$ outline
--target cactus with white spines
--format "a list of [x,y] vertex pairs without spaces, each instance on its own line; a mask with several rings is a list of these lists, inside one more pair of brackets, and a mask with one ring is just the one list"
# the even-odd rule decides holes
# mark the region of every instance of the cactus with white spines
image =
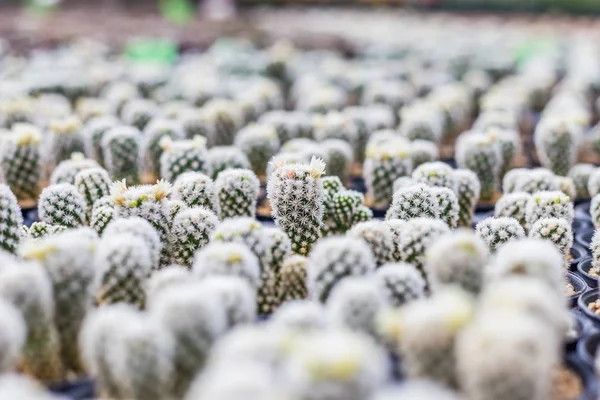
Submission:
[[400,342],[400,353],[402,357],[404,370],[410,379],[423,378],[430,379],[450,387],[456,387],[458,376],[456,369],[455,343],[461,332],[471,321],[474,309],[471,298],[464,291],[447,289],[429,298],[410,303],[406,308],[402,318],[402,326],[406,329],[402,330]]
[[347,107],[342,111],[356,126],[358,135],[358,139],[355,146],[354,159],[360,162],[364,161],[366,145],[372,131],[380,129],[392,128],[395,122],[392,109],[386,106],[376,105],[377,106],[359,107]]
[[175,340],[175,348],[173,360],[174,368],[174,380],[173,395],[180,397],[184,395],[197,372],[204,366],[212,345],[215,341],[226,329],[226,322],[224,310],[219,303],[221,299],[215,296],[210,296],[202,289],[203,285],[199,281],[166,288],[158,294],[148,305],[149,316],[162,324],[173,336]]
[[99,164],[104,165],[104,156],[102,148],[102,143],[104,135],[111,129],[119,125],[119,121],[115,116],[109,115],[105,115],[92,118],[88,120],[83,130],[85,154],[89,157],[99,162]]
[[457,191],[457,182],[452,168],[446,163],[436,161],[434,162],[430,162],[423,164],[413,170],[411,177],[415,182],[434,187],[440,187],[447,188],[455,192]]
[[[324,306],[318,303],[307,300],[290,300],[278,308],[273,314],[269,322],[272,326],[285,328],[300,332],[310,332],[319,331],[329,326]],[[302,256],[293,256],[297,258]]]
[[531,170],[524,168],[515,168],[510,170],[505,173],[502,179],[502,190],[504,194],[515,192],[516,186],[519,179],[523,176],[527,175]]
[[68,369],[75,372],[82,372],[83,368],[77,346],[77,337],[85,316],[92,302],[93,297],[92,286],[95,273],[93,264],[96,239],[83,231],[89,228],[71,230],[34,241],[25,243],[20,252],[24,259],[37,261],[43,266],[50,278],[53,288],[52,292],[54,296],[54,323],[58,331],[60,339],[60,348],[62,363]]
[[267,193],[276,225],[282,229],[292,241],[292,252],[303,255],[308,254],[314,243],[319,239],[323,225],[324,202],[324,190],[319,179],[325,173],[325,163],[321,160],[313,157],[309,165],[280,163],[278,159],[274,160],[275,168],[268,180]]
[[436,292],[440,290],[447,285],[457,285],[467,292],[477,295],[482,289],[484,282],[484,271],[487,263],[489,252],[487,244],[473,232],[466,230],[460,230],[442,237],[429,248],[424,267],[431,289]]
[[169,229],[171,229],[175,218],[179,213],[189,208],[183,201],[175,199],[171,199],[168,201],[169,213]]
[[473,171],[466,169],[457,169],[453,172],[456,182],[457,180],[457,191],[456,193],[459,206],[459,213],[458,226],[463,227],[470,227],[472,223],[476,205],[479,199],[481,187],[478,177]]
[[50,184],[68,183],[73,185],[75,182],[75,176],[80,172],[90,168],[100,168],[99,164],[94,160],[86,158],[82,153],[73,153],[69,159],[62,160],[53,170],[49,180]]
[[[163,141],[167,138],[177,141],[184,139],[184,133],[180,124],[175,121],[159,118],[151,120],[144,129],[143,133],[142,150],[144,169],[155,177],[161,176],[161,156],[165,150],[162,145]],[[193,149],[198,147],[201,152],[200,159],[206,160],[206,152],[200,138],[198,145],[197,145],[192,138],[191,142],[183,142],[184,148],[187,143],[191,144]],[[166,162],[165,172],[169,170],[170,165]],[[194,158],[195,160],[198,156],[197,154]]]
[[559,186],[559,190],[565,194],[570,198],[572,199],[576,199],[577,197],[577,193],[575,185],[573,181],[570,177],[556,176],[556,182],[557,180]]
[[530,170],[520,171],[516,175],[512,192],[525,192],[531,194],[541,191],[555,191],[560,190],[560,185],[556,177],[551,171],[544,168],[538,168]]
[[600,193],[600,168],[595,168],[591,173],[588,180],[588,190],[590,197],[594,197],[596,194]]
[[0,370],[3,374],[8,373],[14,370],[20,357],[22,349],[26,341],[27,329],[25,321],[19,310],[7,301],[0,298]]
[[413,265],[405,263],[388,263],[379,267],[374,274],[373,279],[387,300],[387,302],[391,307],[398,308],[418,299],[425,297],[425,289],[426,283],[421,274]]
[[439,158],[439,152],[436,144],[430,141],[426,140],[415,140],[411,142],[410,149],[411,157],[413,164],[413,168],[416,170],[420,165],[433,162]]
[[443,119],[439,112],[434,108],[424,103],[419,103],[412,106],[406,107],[400,111],[401,126],[400,126],[402,134],[411,140],[426,140],[436,143],[441,139],[443,132]]
[[592,221],[593,224],[595,229],[599,229],[600,227],[600,195],[596,195],[592,197],[590,205],[590,213]]
[[74,112],[81,120],[84,123],[88,122],[90,119],[103,116],[113,116],[116,110],[113,103],[106,99],[94,97],[81,97],[76,100]]
[[40,196],[38,206],[38,213],[41,220],[42,221],[52,225],[61,225],[68,228],[82,226],[86,220],[86,214],[87,206],[85,198],[79,192],[76,187],[70,184],[65,183],[63,184],[56,184],[48,186],[43,190]]
[[181,174],[188,172],[200,172],[210,176],[212,173],[212,168],[209,161],[207,151],[205,147],[206,143],[206,139],[200,136],[197,136],[189,140],[178,140],[174,141],[168,136],[164,136],[159,143],[163,151],[160,157],[160,177],[173,183]]
[[269,125],[253,124],[244,128],[237,133],[234,142],[235,146],[241,149],[247,157],[250,163],[253,172],[258,176],[262,176],[265,172],[269,161],[279,150],[280,144],[277,134],[274,128]]
[[454,191],[445,187],[434,187],[429,188],[437,200],[438,204],[439,218],[447,224],[452,230],[458,226],[460,208],[457,197]]
[[563,255],[565,262],[567,266],[573,241],[573,234],[570,223],[566,220],[562,218],[541,218],[532,225],[529,230],[529,237],[548,240],[555,244],[556,246]]
[[399,219],[386,219],[385,222],[389,227],[392,234],[392,238],[394,242],[394,250],[392,256],[392,260],[395,262],[401,262],[401,257],[398,246],[404,227],[406,221]]
[[46,156],[52,165],[56,165],[62,161],[67,160],[71,157],[72,153],[84,153],[84,138],[82,132],[82,125],[80,120],[72,115],[61,119],[57,119],[50,122],[48,139],[49,139]]
[[203,115],[208,121],[212,128],[213,137],[209,137],[209,146],[225,145],[229,145],[233,144],[236,132],[243,126],[243,112],[239,104],[232,100],[218,99],[214,99],[209,101],[202,107],[201,111]]
[[16,97],[3,99],[0,103],[0,113],[2,116],[0,120],[0,126],[10,128],[19,123],[31,123],[34,119],[34,107],[35,103],[31,97],[23,96]]
[[214,137],[214,126],[212,126],[207,118],[197,109],[184,109],[179,112],[176,119],[182,126],[186,138],[190,139],[196,136],[202,136],[206,138]]
[[436,383],[428,380],[413,380],[397,385],[385,386],[376,393],[370,400],[393,400],[397,399],[410,400],[460,400],[459,396],[455,392]]
[[250,169],[251,166],[247,156],[242,150],[234,146],[216,146],[208,150],[208,161],[212,168],[211,178],[215,180],[219,173],[227,169]]
[[496,192],[499,181],[499,176],[502,165],[502,158],[498,143],[487,135],[475,133],[468,133],[460,136],[456,144],[456,158],[459,168],[464,168],[472,170],[478,176],[481,187],[480,198],[485,201],[490,201]]
[[574,216],[574,207],[571,198],[562,192],[558,191],[544,191],[535,193],[530,199],[526,207],[526,218],[528,226],[530,227],[541,218],[562,218],[572,223]]
[[257,200],[260,188],[260,183],[255,173],[250,170],[240,169],[229,169],[220,173],[214,183],[217,205],[218,216],[222,220],[229,218],[242,217],[254,217],[256,213],[256,208]]
[[75,176],[74,185],[77,189],[85,198],[87,205],[87,209],[86,216],[88,221],[91,221],[93,205],[96,201],[110,194],[110,186],[112,182],[108,173],[104,168],[90,168],[81,171]]
[[268,227],[264,229],[271,239],[270,255],[271,261],[270,267],[275,275],[276,279],[279,275],[279,273],[284,262],[292,253],[291,246],[291,241],[287,235],[281,229],[274,227]]
[[451,231],[446,223],[438,219],[420,217],[411,219],[397,226],[390,225],[393,235],[396,250],[395,261],[402,261],[413,265],[422,271],[428,249],[441,236]]
[[394,193],[401,189],[417,184],[415,180],[410,177],[405,176],[399,178],[394,181],[393,187],[393,191]]
[[349,236],[360,238],[364,240],[370,248],[378,266],[380,266],[392,260],[394,248],[394,243],[391,231],[389,225],[382,221],[370,221],[357,224],[350,229],[348,233]]
[[308,260],[307,277],[306,281],[310,298],[322,302],[326,301],[335,285],[347,276],[364,276],[372,274],[376,267],[375,259],[369,247],[362,239],[350,237],[332,237],[320,240],[316,245]]
[[519,221],[511,217],[488,217],[477,224],[475,229],[477,234],[487,245],[491,253],[494,252],[507,243],[507,242],[521,239],[526,236],[524,228],[520,225]]
[[353,156],[353,150],[349,143],[340,139],[327,139],[320,144],[324,147],[327,154],[327,169],[326,173],[331,176],[338,176],[342,182],[347,182],[349,177]]
[[144,241],[148,248],[148,252],[151,260],[152,268],[157,270],[159,267],[160,255],[163,248],[163,244],[157,231],[153,228],[152,224],[143,218],[133,216],[135,217],[121,218],[116,218],[107,225],[104,232],[107,237],[116,236],[122,234],[132,235],[140,238]]
[[173,199],[181,200],[189,207],[195,207],[199,206],[208,208],[216,212],[217,207],[214,183],[208,176],[198,172],[188,172],[179,176],[173,185],[172,196]]
[[176,285],[187,283],[193,278],[190,268],[180,265],[172,264],[153,272],[149,279],[145,282],[145,290],[148,301],[153,301],[157,294],[166,288]]
[[2,149],[0,152],[0,169],[3,174],[5,182],[11,187],[11,189],[19,199],[33,199],[37,198],[40,188],[40,182],[42,174],[42,163],[40,151],[41,134],[39,130],[36,126],[27,124],[16,124],[13,128],[11,133],[7,138],[2,140]]
[[497,201],[494,207],[494,216],[498,218],[501,217],[510,217],[516,219],[523,228],[527,231],[526,207],[532,196],[525,192],[513,192],[511,193],[503,194]]
[[22,219],[23,221],[21,210],[18,204],[16,196],[14,195],[9,186],[0,183],[0,250],[3,250],[9,253],[15,254],[21,241]]
[[534,134],[534,140],[537,153],[541,164],[557,175],[563,176],[567,175],[571,167],[575,164],[579,148],[581,131],[580,133],[578,128],[565,119],[560,118],[542,118],[536,127]]
[[368,194],[371,198],[375,207],[386,207],[391,203],[393,192],[393,184],[395,180],[402,176],[407,176],[411,174],[412,170],[412,159],[410,158],[409,143],[399,139],[394,139],[387,143],[375,144],[369,144],[367,147],[366,157],[363,168],[363,172]]
[[60,357],[60,350],[58,334],[54,322],[54,305],[52,284],[47,273],[41,265],[35,262],[26,261],[21,263],[4,263],[0,273],[0,296],[18,309],[22,315],[27,326],[27,334],[25,343],[21,354],[23,370],[43,382],[57,382],[64,378],[64,370]]
[[140,130],[144,130],[152,119],[158,114],[158,107],[154,102],[147,100],[138,98],[134,98],[123,104],[120,115],[122,120],[129,126],[133,126]]
[[168,251],[171,262],[190,267],[193,263],[195,252],[205,246],[209,241],[210,236],[215,230],[219,222],[215,214],[210,210],[203,207],[192,207],[181,212],[174,218],[172,226],[168,236]]
[[327,227],[332,228],[330,233],[344,233],[357,223],[363,222],[361,213],[364,208],[364,196],[362,193],[352,190],[347,190],[343,189],[333,195],[333,198],[330,202],[330,212],[327,219],[332,218],[334,225],[328,224]]
[[199,291],[206,296],[216,298],[225,315],[225,329],[230,330],[240,325],[253,323],[256,319],[257,310],[255,289],[243,278],[234,276],[214,276],[207,277],[200,281]]
[[306,299],[308,297],[307,282],[307,276],[308,260],[306,257],[298,255],[292,255],[285,259],[276,278],[276,294],[278,301],[282,305],[292,300]]
[[495,128],[486,130],[486,134],[491,136],[499,144],[501,159],[500,178],[503,178],[507,171],[511,169],[514,163],[516,156],[521,152],[521,140],[517,131],[510,129],[500,129]]
[[579,163],[581,164],[575,164],[569,171],[568,176],[572,179],[575,186],[577,198],[582,199],[587,199],[591,197],[588,188],[588,183],[590,176],[593,172],[596,167],[592,164]]
[[358,131],[356,125],[346,116],[340,112],[330,112],[324,115],[318,115],[313,118],[314,136],[317,141],[322,142],[329,139],[338,139],[346,141],[354,151],[358,141]]
[[100,304],[110,304],[123,302],[133,304],[140,309],[144,307],[146,298],[144,286],[152,271],[152,260],[148,245],[140,236],[129,233],[120,233],[116,235],[103,237],[97,246],[94,264],[96,271],[96,301]]
[[422,184],[415,184],[400,189],[394,193],[392,202],[387,219],[397,219],[408,220],[420,217],[439,218],[439,203],[437,197],[430,187]]
[[57,225],[51,225],[44,222],[36,222],[31,223],[33,224],[27,229],[24,225],[23,227],[25,235],[21,239],[37,239],[42,238],[46,236],[54,235],[67,230],[67,228],[63,226]]
[[105,134],[102,140],[101,145],[102,152],[106,168],[113,180],[120,180],[125,179],[131,184],[135,184],[140,182],[141,147],[143,138],[141,132],[134,127],[117,127],[109,129]]
[[116,211],[114,207],[106,206],[99,206],[101,207],[94,208],[90,220],[90,226],[101,236],[105,230],[107,226],[112,220],[116,218]]
[[196,253],[192,269],[193,275],[201,278],[205,278],[213,276],[234,276],[239,277],[247,281],[256,290],[261,284],[261,270],[258,258],[245,244],[233,242],[212,242]]

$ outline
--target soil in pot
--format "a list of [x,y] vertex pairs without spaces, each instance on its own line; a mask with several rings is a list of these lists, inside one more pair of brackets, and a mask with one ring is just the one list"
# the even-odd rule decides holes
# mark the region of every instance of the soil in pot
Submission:
[[560,366],[555,372],[553,377],[552,388],[550,399],[553,400],[578,400],[583,392],[583,382],[581,377],[574,371],[565,366]]
[[592,258],[586,258],[577,265],[577,269],[580,275],[585,281],[590,288],[594,288],[598,286],[598,281],[600,274],[600,270],[592,267]]

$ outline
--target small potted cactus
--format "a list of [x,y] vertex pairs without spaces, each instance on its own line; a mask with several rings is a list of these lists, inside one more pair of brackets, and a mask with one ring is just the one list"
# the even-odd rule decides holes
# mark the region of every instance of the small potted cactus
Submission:
[[264,176],[269,160],[279,151],[280,143],[277,134],[274,128],[268,125],[255,124],[245,127],[237,133],[234,142],[235,146],[241,149],[247,157],[253,172],[258,176]]
[[164,136],[159,143],[163,151],[160,157],[160,177],[173,183],[181,174],[188,172],[198,172],[203,173],[209,176],[212,174],[212,169],[207,152],[205,148],[206,143],[206,139],[200,136],[197,136],[190,140],[178,140],[174,141],[168,136]]
[[498,143],[487,135],[474,133],[466,133],[458,137],[456,148],[456,159],[459,167],[469,169],[476,173],[479,179],[481,187],[480,198],[484,201],[491,201],[496,193],[499,180],[499,176],[502,163],[502,159]]
[[219,174],[214,184],[218,215],[221,220],[237,217],[254,217],[256,213],[256,207],[260,187],[260,183],[256,175],[251,170],[239,169],[228,169]]
[[40,144],[42,137],[39,130],[36,126],[28,124],[15,124],[9,137],[1,142],[3,148],[0,154],[0,170],[2,170],[5,180],[19,200],[27,200],[34,201],[37,197],[39,193],[43,169],[40,151]]
[[490,252],[494,252],[504,245],[508,242],[520,239],[526,236],[524,229],[516,219],[511,217],[488,217],[476,225],[476,232],[479,237],[484,240],[488,247]]

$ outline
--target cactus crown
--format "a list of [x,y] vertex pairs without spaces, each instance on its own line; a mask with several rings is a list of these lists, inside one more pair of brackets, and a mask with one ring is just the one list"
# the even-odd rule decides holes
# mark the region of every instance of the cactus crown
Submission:
[[196,253],[194,262],[192,268],[193,273],[200,278],[216,275],[229,275],[238,276],[246,280],[252,287],[257,288],[260,286],[260,265],[257,257],[247,246],[241,243],[229,242],[215,242],[208,245]]
[[74,227],[83,225],[86,219],[86,212],[87,206],[84,198],[78,191],[76,187],[67,183],[62,184],[57,184],[46,187],[42,192],[39,199],[38,212],[41,220],[52,225],[61,225],[67,227]]
[[399,219],[408,220],[413,218],[422,217],[439,218],[439,203],[436,196],[432,191],[430,187],[420,184],[416,184],[401,189],[394,193],[392,204],[390,208],[390,219]]
[[476,225],[476,234],[484,240],[492,252],[497,250],[507,242],[525,237],[525,232],[523,228],[515,218],[505,217],[488,217]]
[[419,183],[422,183],[431,186],[448,188],[455,192],[457,191],[457,183],[454,174],[454,172],[450,166],[442,162],[428,162],[417,167],[412,174],[412,178]]
[[237,217],[254,217],[256,210],[256,204],[260,186],[260,182],[252,170],[236,169],[228,169],[219,174],[215,182],[215,189],[217,197],[218,207],[218,214],[221,219]]

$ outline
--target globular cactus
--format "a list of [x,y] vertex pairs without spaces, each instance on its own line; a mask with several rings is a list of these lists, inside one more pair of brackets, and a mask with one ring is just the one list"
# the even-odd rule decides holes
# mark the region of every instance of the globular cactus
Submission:
[[150,222],[140,217],[130,217],[126,218],[117,218],[113,220],[106,226],[105,233],[106,237],[116,236],[122,234],[132,235],[141,238],[147,246],[153,270],[154,269],[158,269],[160,264],[159,264],[161,252],[164,246],[157,231],[153,227]]
[[204,137],[209,138],[214,136],[214,128],[215,128],[199,109],[192,108],[194,109],[186,109],[179,111],[176,119],[181,125],[185,134],[185,137],[189,139],[199,135]]
[[502,159],[498,143],[487,135],[474,133],[462,134],[457,141],[455,157],[459,168],[464,168],[472,170],[478,177],[481,187],[480,198],[485,201],[490,201],[496,192],[499,181],[499,176],[502,165]]
[[200,280],[199,291],[206,296],[217,299],[218,303],[217,307],[223,308],[225,316],[225,329],[230,330],[239,325],[250,324],[256,320],[257,309],[256,304],[256,291],[247,281],[240,277],[230,276],[213,276]]
[[217,207],[214,183],[208,176],[198,172],[188,172],[179,176],[173,185],[172,198],[183,201],[188,207],[195,207],[199,206],[208,208],[216,212]]
[[344,278],[348,276],[362,276],[369,275],[376,269],[376,263],[371,251],[367,244],[361,239],[349,237],[332,237],[320,240],[310,254],[307,272],[307,286],[310,297],[315,300],[322,302],[326,301],[335,285]]
[[439,158],[439,152],[436,144],[430,141],[426,140],[415,140],[411,142],[410,149],[411,157],[413,164],[413,168],[416,169],[421,165],[427,163],[433,162]]
[[490,252],[494,252],[505,244],[510,241],[516,240],[526,237],[525,232],[519,221],[514,218],[508,217],[488,217],[477,224],[476,228],[476,232],[479,237],[484,240],[488,247]]
[[40,183],[42,172],[42,162],[40,152],[41,133],[35,125],[23,124],[16,124],[13,128],[11,134],[6,138],[2,140],[2,149],[0,152],[0,170],[2,170],[5,181],[18,198],[23,200],[30,199],[36,199],[40,189]]
[[558,191],[546,191],[535,193],[526,205],[526,218],[527,222],[530,227],[541,218],[562,218],[571,223],[574,217],[574,208],[571,198],[563,193]]
[[[508,194],[516,191],[516,187],[517,183],[521,177],[528,175],[528,173],[534,171],[526,168],[515,168],[506,172],[502,179],[502,190],[504,194]],[[551,172],[550,174],[552,177],[553,175]]]
[[63,232],[67,230],[67,228],[63,226],[57,225],[51,225],[44,222],[34,222],[27,230],[25,226],[23,227],[25,234],[21,239],[37,239]]
[[107,131],[102,140],[101,145],[102,152],[106,168],[113,180],[120,180],[125,179],[131,184],[136,184],[140,182],[141,149],[143,137],[139,130],[132,127],[116,127]]
[[308,297],[307,282],[307,272],[308,260],[306,257],[298,255],[292,255],[285,259],[277,276],[276,277],[276,296],[280,305],[293,300],[305,299]]
[[163,150],[160,160],[160,176],[168,181],[173,182],[182,174],[188,172],[200,172],[210,176],[212,173],[212,168],[209,162],[207,151],[205,147],[206,143],[206,139],[200,136],[197,136],[190,140],[181,140],[173,141],[169,136],[165,136],[159,143]]
[[52,292],[54,296],[54,323],[58,331],[60,339],[60,352],[63,365],[68,369],[78,373],[83,371],[77,344],[78,335],[85,316],[93,300],[92,287],[95,272],[93,263],[96,240],[95,234],[89,235],[86,231],[90,228],[80,228],[26,243],[19,252],[24,259],[38,261],[44,268],[50,278],[53,288]]
[[401,189],[417,184],[415,180],[410,177],[404,176],[406,177],[401,177],[395,180],[393,186],[393,191],[394,193]]
[[21,241],[22,219],[21,209],[18,204],[17,199],[8,186],[0,183],[0,250],[3,250],[9,253],[15,254],[18,247]]
[[398,308],[418,299],[425,297],[425,289],[426,283],[421,274],[413,265],[405,263],[388,263],[379,267],[375,272],[373,279],[387,300],[387,302],[391,307]]
[[413,302],[408,305],[402,315],[402,324],[403,328],[400,336],[400,353],[402,357],[404,370],[410,379],[429,379],[450,387],[456,387],[458,376],[456,369],[457,362],[454,349],[461,330],[468,325],[472,318],[474,308],[471,298],[462,291],[448,289],[434,295],[430,298]]
[[169,213],[169,229],[171,229],[175,218],[179,213],[189,208],[183,201],[175,199],[171,199],[168,201]]
[[210,296],[202,289],[202,283],[192,282],[166,288],[157,295],[148,305],[149,317],[155,319],[171,333],[175,340],[175,345],[173,361],[174,369],[174,378],[173,393],[177,398],[184,395],[197,372],[203,367],[213,343],[224,331],[226,327],[225,315],[219,303],[220,297]]
[[412,159],[410,158],[409,143],[405,143],[403,140],[395,139],[388,143],[376,144],[368,144],[367,149],[366,158],[364,164],[363,171],[368,194],[372,199],[374,207],[386,207],[391,203],[393,192],[393,183],[398,177],[410,175],[412,171]]
[[395,119],[393,111],[390,107],[383,105],[372,105],[364,107],[346,107],[342,112],[356,125],[358,134],[358,140],[355,147],[355,159],[360,162],[364,161],[366,145],[370,136],[371,132],[382,129],[391,129],[395,123]]
[[0,371],[4,374],[14,371],[17,364],[21,356],[21,352],[26,340],[27,328],[25,321],[19,310],[4,299],[0,299],[0,347],[1,351],[0,364]]
[[570,177],[556,176],[556,182],[557,180],[559,186],[559,190],[572,199],[576,199],[577,197],[577,190],[573,181]]
[[38,206],[38,215],[42,221],[52,225],[60,225],[68,228],[82,226],[86,220],[86,214],[87,206],[85,198],[79,192],[76,187],[70,184],[65,183],[63,184],[56,184],[48,186],[43,190],[40,196]]
[[215,276],[235,276],[243,279],[251,285],[254,289],[258,289],[261,283],[261,273],[259,261],[257,257],[245,244],[232,242],[224,242],[226,243],[215,242],[208,245],[201,250],[197,252],[192,268],[193,274],[200,278],[205,278]]
[[120,115],[123,122],[128,125],[136,128],[141,131],[145,129],[149,123],[158,113],[158,107],[154,102],[139,98],[134,98],[123,104]]
[[364,240],[370,248],[375,259],[377,266],[380,266],[392,260],[394,248],[394,243],[391,230],[388,224],[387,224],[382,221],[371,221],[357,224],[348,231],[348,236],[360,238]]
[[330,191],[326,196],[324,203],[325,208],[324,225],[322,230],[323,236],[344,233],[350,229],[354,225],[358,223],[367,221],[372,219],[372,211],[364,206],[364,195],[358,191],[342,189],[332,195]]
[[534,194],[539,191],[555,191],[560,190],[560,186],[554,174],[550,171],[544,168],[538,168],[530,170],[520,171],[516,173],[515,180],[512,192],[525,192],[530,194]]
[[406,107],[400,111],[401,126],[400,127],[402,134],[411,140],[426,140],[436,143],[441,139],[443,132],[443,120],[435,108],[423,103],[418,103],[414,105]]
[[216,179],[219,173],[227,169],[250,169],[250,162],[244,152],[236,146],[217,146],[208,150],[208,162],[212,169],[211,179]]
[[79,97],[75,104],[75,113],[84,123],[93,118],[104,116],[111,116],[114,114],[115,110],[114,104],[106,99],[95,97]]
[[316,115],[313,121],[314,131],[314,136],[317,141],[322,142],[329,139],[338,139],[346,141],[351,147],[354,150],[357,144],[359,137],[358,131],[356,125],[347,116],[340,112],[330,112],[324,115]]
[[251,170],[237,169],[230,169],[222,172],[218,175],[214,184],[217,203],[217,207],[218,215],[221,220],[237,217],[254,217],[256,213],[256,208],[257,200],[260,188],[260,183],[256,175]]
[[281,229],[274,227],[268,227],[264,229],[271,240],[271,246],[269,250],[271,263],[270,264],[270,268],[275,276],[276,280],[279,275],[282,266],[286,258],[290,256],[292,252],[291,247],[291,241],[287,235]]
[[437,200],[438,204],[439,218],[446,223],[452,230],[458,226],[459,214],[460,209],[457,197],[454,191],[445,187],[431,187],[431,191]]
[[166,288],[186,283],[193,279],[192,273],[189,268],[176,264],[172,264],[162,268],[158,271],[154,271],[147,281],[145,286],[146,296],[149,302],[154,300],[159,293]]
[[224,145],[232,145],[236,132],[242,127],[243,121],[243,112],[240,106],[235,101],[222,99],[213,99],[208,102],[202,107],[201,111],[203,115],[208,121],[210,125],[214,127],[212,130],[214,136],[209,138],[209,146]]
[[[177,141],[184,139],[184,133],[181,125],[175,121],[159,118],[155,118],[144,128],[143,135],[142,152],[144,165],[144,169],[155,177],[158,177],[161,173],[161,157],[164,151],[161,144],[167,138]],[[200,146],[196,146],[192,139],[192,148],[199,147],[201,152],[200,159],[206,159],[206,151],[200,140]],[[179,154],[179,156],[185,159],[184,154]],[[184,142],[184,148],[189,142]],[[169,168],[169,165],[164,168]]]
[[324,147],[327,154],[327,164],[326,173],[331,176],[338,176],[342,182],[347,182],[349,177],[353,156],[352,148],[348,142],[340,139],[327,139],[320,144]]
[[66,159],[60,162],[52,172],[49,179],[50,184],[56,184],[63,183],[74,184],[76,175],[83,170],[90,168],[98,168],[99,164],[94,160],[85,158],[82,153],[73,153],[68,160]]
[[83,130],[85,154],[92,159],[98,161],[100,165],[104,165],[104,156],[102,148],[102,142],[105,134],[111,129],[119,125],[119,121],[115,116],[109,115],[94,117],[87,121]]
[[477,176],[474,172],[467,169],[457,169],[453,171],[456,182],[457,180],[457,195],[459,206],[459,213],[458,226],[463,227],[471,227],[476,206],[480,196],[480,192],[481,188],[479,180]]
[[102,206],[93,209],[92,214],[90,220],[90,226],[101,236],[105,230],[107,226],[116,216],[116,211],[114,207],[108,206]]
[[282,229],[292,241],[292,251],[301,255],[308,254],[313,244],[320,238],[324,209],[323,205],[324,193],[322,185],[319,179],[325,172],[325,164],[322,160],[312,157],[310,165],[280,163],[275,159],[275,170],[268,179],[267,194],[271,204],[272,212],[276,225]]
[[415,184],[398,190],[394,194],[392,202],[387,219],[397,219],[408,220],[420,217],[439,218],[439,209],[437,196],[433,192],[430,187],[420,184]]
[[141,95],[134,83],[123,80],[108,83],[101,92],[101,97],[106,99],[113,103],[114,103],[116,110],[120,116],[123,106],[129,101],[140,97]]
[[327,300],[326,304],[327,314],[332,325],[348,328],[352,330],[366,334],[377,340],[376,323],[378,315],[388,306],[387,299],[383,294],[375,281],[361,276],[349,277],[339,282],[332,290],[330,295]]
[[486,130],[485,133],[493,138],[498,143],[500,151],[501,159],[500,178],[502,178],[512,167],[516,157],[521,152],[521,140],[517,131],[512,129],[502,129],[494,127]]
[[246,127],[239,131],[236,136],[234,142],[235,146],[241,149],[247,157],[250,163],[253,172],[258,176],[264,176],[269,160],[279,151],[280,143],[277,134],[274,128],[269,125],[254,124]]
[[152,261],[148,245],[142,238],[133,234],[121,233],[116,235],[103,237],[97,248],[93,266],[96,270],[96,301],[100,304],[110,304],[123,302],[132,304],[139,308],[144,308],[146,297],[144,288],[145,283],[152,271]]
[[526,211],[526,207],[532,196],[530,194],[523,192],[515,192],[511,193],[505,194],[498,199],[494,207],[494,216],[498,218],[501,217],[508,217],[516,219],[523,228],[527,230]]
[[93,205],[99,199],[110,194],[110,186],[112,182],[107,171],[102,168],[90,168],[79,172],[75,177],[74,185],[77,189],[84,197],[87,203],[86,214],[87,221],[91,221]]
[[580,133],[577,127],[564,118],[556,117],[558,118],[542,118],[536,127],[534,134],[534,140],[537,153],[541,164],[557,175],[563,176],[567,175],[571,167],[575,164],[579,148],[580,137]]
[[532,225],[529,230],[529,237],[547,240],[551,241],[559,250],[563,256],[565,261],[565,265],[568,265],[570,253],[573,242],[573,234],[570,223],[566,220],[562,218],[541,218]]
[[447,188],[455,192],[457,191],[457,182],[452,168],[448,164],[437,161],[435,162],[430,162],[423,164],[416,168],[414,170],[411,176],[413,180],[419,183],[434,187],[438,187]]
[[50,161],[52,165],[56,165],[62,161],[70,158],[73,153],[84,153],[84,138],[82,132],[82,128],[81,121],[77,118],[73,116],[69,116],[61,119],[56,119],[50,122],[48,139],[49,139],[46,156]]
[[476,295],[481,291],[484,281],[484,272],[489,253],[487,244],[474,233],[467,230],[460,230],[445,236],[440,237],[438,241],[431,245],[428,251],[424,268],[432,291],[437,292],[447,285],[457,285],[466,291]]
[[416,95],[415,88],[408,82],[400,80],[384,79],[386,80],[375,80],[367,84],[363,90],[361,98],[361,104],[384,104],[392,107],[392,108],[396,114],[405,106],[412,102]]
[[[290,300],[281,306],[274,312],[269,321],[272,326],[285,328],[300,332],[313,332],[318,331],[329,326],[325,309],[321,304],[306,300]],[[292,256],[295,257],[302,257],[300,256]]]
[[595,229],[599,229],[600,227],[600,197],[599,195],[595,195],[594,197],[593,195],[590,205],[590,215]]
[[259,119],[258,123],[274,126],[281,144],[289,140],[298,137],[307,137],[309,138],[313,136],[313,128],[310,114],[298,111],[292,111],[275,110],[264,113]]
[[191,267],[196,251],[200,249],[206,245],[219,222],[215,214],[210,210],[203,207],[193,207],[180,212],[174,219],[171,229],[168,236],[168,251],[171,262],[186,266]]
[[10,128],[19,123],[31,123],[34,119],[33,111],[35,104],[32,98],[25,96],[17,96],[19,97],[5,98],[0,102],[0,114],[2,114],[2,118],[0,121],[0,126]]
[[588,181],[588,191],[590,196],[592,197],[599,193],[600,193],[600,168],[595,168],[590,175]]
[[568,176],[572,179],[575,186],[576,192],[576,197],[579,199],[586,199],[590,198],[590,194],[588,188],[588,182],[591,175],[596,167],[592,164],[580,163],[582,164],[575,164],[569,171]]

